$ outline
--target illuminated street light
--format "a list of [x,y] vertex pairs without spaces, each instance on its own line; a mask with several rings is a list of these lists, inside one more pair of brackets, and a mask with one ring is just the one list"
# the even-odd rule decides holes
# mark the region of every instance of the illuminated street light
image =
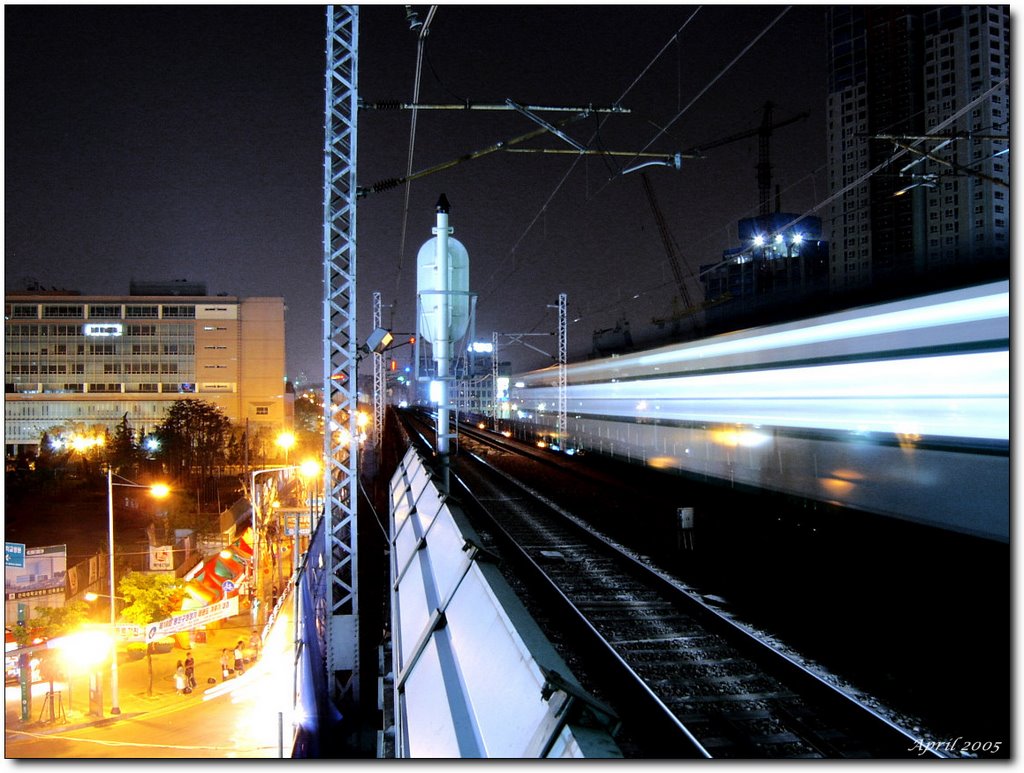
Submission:
[[275,472],[298,469],[298,466],[280,466],[251,471],[249,495],[251,513],[251,520],[253,532],[252,585],[253,592],[255,599],[251,606],[251,625],[256,626],[259,621],[259,607],[262,603],[263,596],[260,592],[260,566],[261,552],[260,548],[261,538],[260,524],[262,507],[262,503],[258,501],[256,485],[256,479],[258,475]]
[[288,451],[295,445],[296,441],[295,435],[289,432],[283,432],[277,436],[276,444],[284,449],[285,453],[285,463],[288,464]]
[[[91,603],[96,601],[100,598],[111,598],[111,594],[100,594],[95,592],[89,591],[84,594],[84,600]],[[124,601],[124,598],[119,596],[113,596],[114,599],[120,600]]]
[[[107,493],[108,515],[109,565],[110,615],[111,637],[116,633],[116,614],[114,601],[118,598],[115,594],[114,545],[114,533],[113,486],[149,489],[152,496],[159,499],[167,496],[170,490],[165,484],[143,485],[130,482],[124,483],[114,483],[112,470],[108,465],[107,474],[108,489]],[[111,661],[111,714],[116,715],[120,714],[118,690],[118,667],[115,647]]]

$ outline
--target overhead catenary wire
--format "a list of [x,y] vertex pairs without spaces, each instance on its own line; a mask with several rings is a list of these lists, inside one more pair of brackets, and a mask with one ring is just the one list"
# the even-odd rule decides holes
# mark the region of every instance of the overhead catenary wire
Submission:
[[[682,32],[693,20],[701,10],[703,6],[698,6],[668,40],[663,47],[659,50],[648,64],[626,88],[614,103],[618,104],[624,103],[626,97],[636,86],[650,69],[679,37]],[[582,156],[575,159],[566,172],[560,179],[539,210],[510,249],[508,254],[513,257],[519,246],[536,224],[546,212],[548,206],[561,189],[580,161]],[[484,283],[485,290],[481,292],[481,301],[489,297],[493,290],[487,290],[495,280],[499,270],[497,268]],[[604,121],[600,121],[597,130],[586,145],[592,145]],[[514,273],[519,267],[513,259],[513,267],[509,274]]]
[[[407,236],[410,205],[411,185],[411,179],[405,184],[402,225],[395,279],[395,298],[392,304],[392,317],[397,303],[404,264],[404,258]],[[438,7],[433,4],[428,13],[426,19],[419,31],[417,42],[417,53],[412,102],[418,103],[420,90],[425,43],[429,32],[429,28]],[[416,136],[418,110],[413,109],[410,124],[410,132],[407,156],[407,175],[411,176]]]
[[[686,106],[682,108],[670,122],[660,129],[656,135],[634,156],[634,161],[641,157],[639,153],[645,153],[662,136],[722,77],[749,52],[752,47],[779,22],[792,7],[788,6],[763,29],[707,84],[700,91]],[[511,252],[515,251],[537,221],[546,211],[551,202],[560,190],[579,162],[578,157],[560,180],[535,217],[527,226],[523,233],[513,246]],[[616,102],[622,102],[627,94],[643,77],[646,73],[678,37],[700,9],[699,6],[655,56]],[[598,195],[612,182],[621,176],[621,172],[612,177],[593,194]],[[498,271],[495,271],[485,285],[489,287]],[[481,293],[481,301],[490,296],[493,290],[486,293]],[[514,264],[509,274],[513,273],[523,264]]]

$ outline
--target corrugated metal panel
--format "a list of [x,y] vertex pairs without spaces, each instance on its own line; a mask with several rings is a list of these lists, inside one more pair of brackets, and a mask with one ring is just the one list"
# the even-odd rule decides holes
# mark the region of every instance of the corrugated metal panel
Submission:
[[[488,757],[493,758],[567,757],[622,756],[608,733],[590,730],[574,735],[575,705],[590,706],[568,669],[492,565],[478,562],[477,537],[456,507],[450,507],[430,480],[422,461],[407,454],[392,481],[392,606],[394,647],[396,756],[418,758]],[[547,684],[546,671],[555,671],[574,687],[572,696]]]

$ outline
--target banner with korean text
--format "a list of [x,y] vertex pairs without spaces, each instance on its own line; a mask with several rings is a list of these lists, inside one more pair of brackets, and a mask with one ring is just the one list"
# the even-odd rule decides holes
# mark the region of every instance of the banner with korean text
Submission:
[[236,596],[206,606],[177,615],[159,622],[151,623],[145,626],[145,642],[151,643],[169,635],[182,631],[190,630],[217,620],[238,615],[238,598]]

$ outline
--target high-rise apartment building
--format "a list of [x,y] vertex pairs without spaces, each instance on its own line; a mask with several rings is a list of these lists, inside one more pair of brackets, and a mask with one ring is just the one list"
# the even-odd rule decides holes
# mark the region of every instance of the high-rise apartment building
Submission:
[[1009,6],[835,6],[829,8],[827,124],[829,183],[833,196],[826,219],[831,239],[830,287],[839,291],[938,274],[983,275],[1009,263],[1009,164],[1006,156],[1009,132]]
[[167,410],[175,400],[197,398],[219,406],[233,424],[276,429],[292,425],[292,396],[287,389],[285,362],[285,303],[280,297],[245,298],[206,295],[203,285],[159,284],[133,285],[129,296],[85,296],[67,291],[29,291],[8,293],[5,298],[5,443],[8,454],[38,444],[43,433],[62,429],[113,430],[126,414],[135,431],[150,432],[164,419]]

